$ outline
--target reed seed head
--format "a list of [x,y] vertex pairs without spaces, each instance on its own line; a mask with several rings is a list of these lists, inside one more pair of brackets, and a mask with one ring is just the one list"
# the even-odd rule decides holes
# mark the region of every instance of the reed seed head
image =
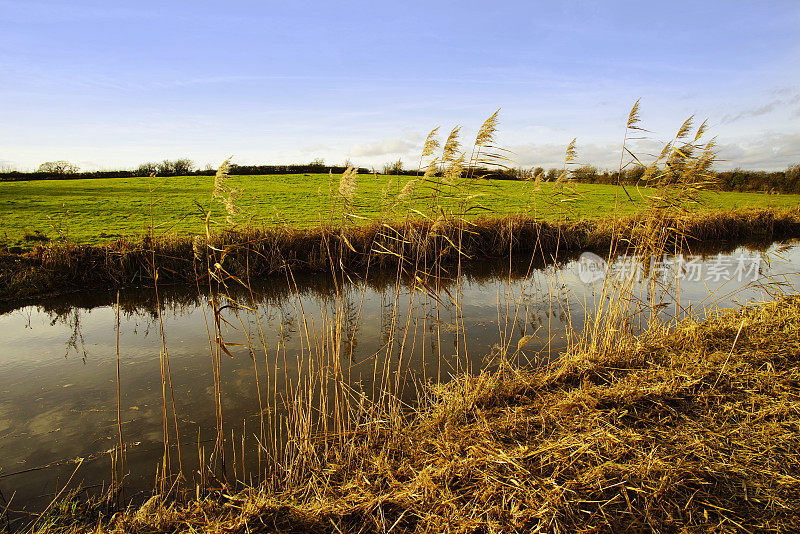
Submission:
[[574,138],[569,144],[565,152],[565,163],[571,162],[577,159],[576,138]]
[[444,176],[445,180],[451,183],[455,180],[457,180],[462,176],[464,168],[465,158],[465,153],[462,152],[459,156],[452,161],[446,168],[444,172]]
[[230,164],[231,156],[222,163],[217,170],[215,175],[212,196],[219,198],[225,198],[225,184],[229,175],[228,174]]
[[494,136],[497,128],[498,116],[500,109],[498,109],[485,121],[479,130],[476,138],[475,145],[483,147],[490,145],[494,142]]
[[349,166],[344,172],[341,177],[339,185],[339,193],[349,201],[352,201],[355,196],[356,188],[357,186],[356,181],[357,169]]
[[695,142],[699,140],[704,134],[707,130],[708,126],[707,127],[708,119],[707,119],[702,122],[702,123],[698,128],[694,140]]
[[381,197],[384,202],[388,197],[389,193],[389,192],[392,188],[393,184],[393,178],[390,178],[390,179],[383,187],[381,191]]
[[656,161],[665,160],[672,151],[672,143],[670,142],[665,145]]
[[200,260],[202,259],[205,247],[205,239],[199,235],[195,235],[192,242],[193,253],[196,260]]
[[693,114],[682,124],[677,133],[676,136],[677,139],[681,139],[687,136],[691,130],[694,117]]
[[461,126],[456,126],[450,132],[444,146],[442,160],[444,162],[449,162],[454,160],[461,147],[459,139]]
[[423,175],[423,179],[427,179],[431,178],[435,176],[437,171],[437,164],[439,163],[437,159],[433,159],[426,168],[425,172]]
[[410,198],[413,194],[416,185],[418,181],[417,179],[413,179],[407,182],[398,195],[398,199],[403,200]]
[[640,101],[638,98],[630,111],[627,123],[627,128],[632,128],[636,126],[640,121],[639,109],[640,105]]
[[440,146],[440,142],[438,136],[439,127],[436,127],[429,133],[426,139],[423,149],[422,154],[422,158],[430,157]]

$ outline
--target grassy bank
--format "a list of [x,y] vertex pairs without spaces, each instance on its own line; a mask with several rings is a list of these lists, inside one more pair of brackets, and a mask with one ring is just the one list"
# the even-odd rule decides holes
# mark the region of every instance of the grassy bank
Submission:
[[[646,230],[644,219],[633,216],[619,219],[592,219],[576,221],[549,222],[529,217],[511,217],[477,220],[470,223],[456,220],[414,221],[341,227],[326,226],[304,229],[273,227],[259,230],[231,231],[218,235],[210,245],[225,251],[224,267],[231,276],[243,279],[259,279],[272,275],[284,276],[286,267],[297,273],[329,273],[343,267],[357,272],[394,266],[400,257],[411,273],[421,269],[419,258],[446,264],[458,261],[459,253],[450,243],[459,242],[462,262],[504,256],[513,253],[536,254],[547,260],[558,250],[562,255],[571,251],[595,250],[606,252],[615,230],[633,242]],[[0,253],[0,298],[6,301],[79,290],[104,289],[153,285],[156,264],[160,284],[194,284],[208,276],[205,265],[206,243],[188,237],[166,236],[161,238],[131,240],[119,239],[105,245],[45,244],[23,254]],[[687,247],[707,241],[736,241],[755,238],[770,240],[800,236],[800,208],[689,213],[671,216],[660,222],[686,236]]]
[[[178,235],[202,233],[205,214],[213,185],[213,177],[191,176],[186,177],[37,181],[0,183],[0,236],[8,246],[30,247],[44,239],[66,239],[79,244],[106,244],[118,237],[139,238],[154,227],[157,234]],[[300,228],[314,227],[338,219],[337,175],[332,185],[327,174],[262,176],[230,176],[228,184],[240,191],[236,201],[244,220],[255,226],[287,225]],[[495,217],[511,215],[535,216],[552,220],[561,217],[563,205],[553,201],[555,184],[547,182],[539,184],[535,191],[530,182],[474,180],[469,189],[482,192],[476,201],[482,208],[464,214],[473,218],[490,213]],[[411,177],[358,175],[358,199],[351,209],[361,223],[396,218],[397,214],[408,208],[403,202],[391,204],[388,199],[395,198]],[[758,193],[706,192],[702,194],[705,210],[713,211],[746,207],[761,208],[788,208],[800,205],[800,195],[770,195]],[[575,183],[572,218],[598,218],[611,211],[620,193],[616,186]],[[655,188],[633,188],[632,200],[618,201],[616,210],[619,215],[632,215],[647,207],[646,197],[656,194]],[[431,213],[433,204],[423,199],[418,199],[409,206],[424,213]],[[438,198],[438,205],[446,210],[457,206],[459,199]],[[220,206],[210,206],[218,215]]]
[[140,509],[131,509],[99,524],[95,512],[66,504],[40,520],[40,532],[76,531],[149,533],[162,532],[603,532],[785,532],[800,529],[800,348],[800,300],[795,296],[748,309],[724,313],[701,324],[685,323],[673,332],[657,329],[640,338],[629,337],[605,353],[572,351],[556,362],[536,370],[519,370],[506,363],[474,377],[462,376],[428,391],[417,410],[399,422],[373,421],[337,444],[319,443],[306,468],[289,485],[251,488],[237,493],[222,491],[185,503],[153,497]]

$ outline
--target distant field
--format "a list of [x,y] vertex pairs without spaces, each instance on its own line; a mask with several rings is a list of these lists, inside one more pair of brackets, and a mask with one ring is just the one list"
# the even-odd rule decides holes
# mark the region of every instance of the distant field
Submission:
[[[0,183],[0,237],[8,244],[30,245],[35,241],[22,237],[38,232],[51,238],[62,236],[81,243],[98,243],[120,236],[142,235],[152,225],[161,233],[202,232],[204,211],[209,206],[213,177],[193,177],[92,179],[82,180],[50,180]],[[334,176],[331,198],[328,174],[293,175],[231,176],[227,183],[242,190],[236,202],[241,210],[240,221],[256,224],[287,224],[304,228],[340,218],[342,200],[337,197],[338,176]],[[556,203],[552,184],[545,183],[537,193],[533,191],[530,183],[514,181],[478,181],[466,194],[477,193],[482,195],[469,201],[470,205],[481,204],[482,208],[469,211],[472,216],[522,213],[557,218],[567,204],[571,207],[573,217],[606,217],[613,212],[617,187],[604,185],[574,184],[578,195],[574,202]],[[365,175],[359,175],[356,201],[352,211],[364,221],[384,217],[400,218],[409,212],[409,207],[429,214],[432,201],[417,187],[416,194],[423,197],[410,201],[396,201],[397,194],[411,178]],[[747,207],[795,207],[800,205],[800,195],[769,195],[758,193],[705,193],[706,209],[729,209]],[[619,192],[619,214],[631,214],[646,205],[640,196],[650,192],[628,187],[636,202],[631,202]],[[441,203],[453,208],[457,202],[448,200]],[[382,193],[388,182],[390,186],[386,198]]]

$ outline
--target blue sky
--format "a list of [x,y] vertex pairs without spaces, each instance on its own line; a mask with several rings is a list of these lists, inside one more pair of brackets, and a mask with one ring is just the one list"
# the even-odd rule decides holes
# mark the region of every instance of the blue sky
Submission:
[[720,145],[721,167],[780,169],[800,161],[800,11],[799,1],[617,2],[301,2],[85,1],[0,0],[0,166],[29,170],[44,161],[65,159],[88,169],[132,167],[143,161],[189,157],[200,166],[217,165],[230,154],[240,164],[307,162],[319,156],[332,165],[348,158],[359,166],[378,166],[397,157],[414,167],[425,135],[434,127],[464,126],[465,143],[493,110],[501,108],[499,142],[514,151],[519,165],[556,166],[571,138],[578,138],[579,161],[609,168],[617,165],[625,120],[633,102],[641,97],[643,125],[653,132],[651,141],[639,143],[640,152],[654,151],[657,143],[668,140],[687,116],[707,117]]

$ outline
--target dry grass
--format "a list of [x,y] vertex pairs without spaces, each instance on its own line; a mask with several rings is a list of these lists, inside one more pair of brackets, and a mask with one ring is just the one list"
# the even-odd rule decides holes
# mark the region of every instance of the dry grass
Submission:
[[606,354],[570,354],[543,369],[523,371],[502,363],[498,369],[472,377],[464,376],[430,390],[418,410],[398,425],[377,421],[353,434],[340,449],[328,449],[327,460],[286,490],[253,488],[234,495],[218,491],[196,502],[163,505],[156,496],[139,510],[130,510],[97,528],[96,532],[377,532],[720,532],[783,532],[800,530],[800,338],[800,298],[793,297],[749,309],[727,313],[701,324],[685,324],[675,332],[650,331],[645,338],[630,338]]

